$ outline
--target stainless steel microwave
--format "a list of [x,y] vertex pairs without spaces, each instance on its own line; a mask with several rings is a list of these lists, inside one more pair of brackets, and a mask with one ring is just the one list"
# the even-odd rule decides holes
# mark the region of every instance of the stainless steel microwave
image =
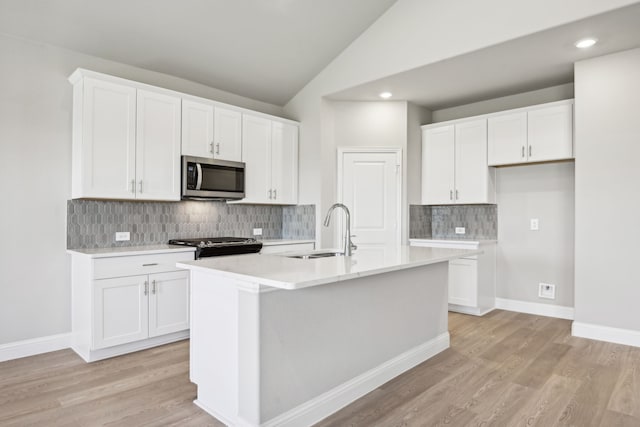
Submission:
[[245,198],[245,163],[190,156],[182,156],[182,199],[209,200],[235,200]]

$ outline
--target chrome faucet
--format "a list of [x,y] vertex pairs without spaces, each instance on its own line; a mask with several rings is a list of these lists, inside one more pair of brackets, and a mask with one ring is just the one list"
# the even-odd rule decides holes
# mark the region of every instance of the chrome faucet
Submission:
[[334,203],[329,209],[324,220],[324,226],[328,227],[330,223],[331,214],[335,208],[341,208],[345,211],[346,215],[346,228],[344,238],[344,248],[343,252],[345,256],[351,256],[353,251],[357,249],[357,247],[351,240],[351,234],[350,213],[348,207],[341,203]]

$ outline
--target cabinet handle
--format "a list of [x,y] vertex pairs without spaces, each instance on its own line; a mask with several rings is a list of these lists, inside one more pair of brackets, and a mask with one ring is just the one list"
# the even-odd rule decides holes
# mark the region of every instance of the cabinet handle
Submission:
[[522,153],[521,155],[523,159],[525,156],[525,148],[526,147],[522,146]]
[[453,190],[450,190],[450,200],[453,200]]
[[530,158],[532,155],[532,146],[529,146],[528,154]]
[[132,179],[131,182],[131,192],[134,193],[135,193],[135,180]]
[[156,294],[156,280],[153,280],[152,283],[152,294]]
[[142,193],[143,193],[143,180],[140,180],[139,183],[139,192]]
[[456,188],[455,193],[455,199],[458,200],[459,198],[459,192]]
[[273,191],[273,198],[274,200],[277,199],[277,191],[275,188]]
[[148,281],[145,281],[144,284],[144,295],[147,296],[148,294],[148,285],[149,285]]
[[215,154],[219,155],[220,153],[220,143],[217,143],[216,146],[216,152]]
[[147,264],[142,264],[143,267],[154,266],[158,265],[158,263],[145,263]]
[[273,191],[274,190],[270,189],[268,191],[268,197],[271,201],[272,197]]
[[214,154],[214,150],[213,147],[214,143],[213,140],[210,144],[210,153],[213,154]]

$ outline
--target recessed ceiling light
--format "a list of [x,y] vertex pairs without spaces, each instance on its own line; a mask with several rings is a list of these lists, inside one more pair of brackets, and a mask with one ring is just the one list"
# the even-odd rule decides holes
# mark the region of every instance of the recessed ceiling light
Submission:
[[597,39],[591,38],[587,38],[577,41],[575,44],[576,47],[581,49],[585,49],[590,47],[596,44],[597,43]]
[[383,92],[379,94],[380,97],[384,99],[388,99],[388,98],[392,97],[392,93],[390,92]]

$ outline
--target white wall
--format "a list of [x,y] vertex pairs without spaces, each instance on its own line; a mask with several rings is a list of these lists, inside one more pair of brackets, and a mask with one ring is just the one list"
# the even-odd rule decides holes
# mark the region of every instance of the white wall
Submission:
[[[404,158],[407,153],[407,102],[332,102],[326,101],[326,107],[331,116],[325,119],[325,129],[333,134],[325,139],[326,146],[330,148],[328,155],[333,155],[333,159],[327,164],[334,169],[325,169],[322,174],[333,178],[333,188],[337,188],[337,147],[396,147],[402,149]],[[335,229],[323,227],[322,234],[325,246],[335,245]],[[404,193],[401,198],[404,216],[407,210],[405,206],[406,195]],[[406,188],[406,170],[403,174],[403,189]],[[402,229],[403,240],[406,236],[406,230]],[[322,211],[320,221],[324,216],[324,211]],[[328,178],[323,182],[328,182],[330,178]]]
[[[500,298],[570,307],[574,305],[574,162],[556,163],[503,167],[497,169],[498,240],[497,255],[496,296]],[[540,282],[556,284],[556,296],[554,300],[538,298],[538,286]],[[530,231],[530,221],[533,217],[539,219],[539,231]]]
[[496,112],[550,102],[566,99],[570,99],[574,97],[574,86],[572,82],[567,84],[560,85],[533,91],[487,100],[450,108],[433,111],[432,121],[433,123],[451,120]]
[[301,203],[315,203],[321,213],[335,200],[335,184],[323,181],[324,172],[334,170],[335,155],[331,155],[331,133],[324,130],[327,118],[323,96],[391,75],[460,55],[577,20],[636,3],[638,0],[613,0],[605,2],[594,0],[515,2],[508,0],[489,0],[482,2],[472,2],[461,0],[399,0],[395,4],[308,84],[285,106],[285,110],[291,117],[302,122],[300,133],[300,185]]
[[0,247],[0,344],[63,333],[70,332],[70,303],[69,260],[66,254],[66,202],[70,195],[70,181],[72,88],[66,79],[76,67],[82,67],[222,101],[272,114],[282,115],[282,108],[245,98],[173,77],[61,49],[0,35],[0,161],[0,193],[2,200],[0,211],[0,234],[4,242]]
[[636,345],[640,345],[636,335],[640,332],[640,281],[637,268],[639,256],[638,244],[640,237],[640,48],[615,54],[575,63],[576,119],[576,233],[575,238],[576,254],[575,277],[576,281],[575,320],[579,323],[617,328],[632,331]]

